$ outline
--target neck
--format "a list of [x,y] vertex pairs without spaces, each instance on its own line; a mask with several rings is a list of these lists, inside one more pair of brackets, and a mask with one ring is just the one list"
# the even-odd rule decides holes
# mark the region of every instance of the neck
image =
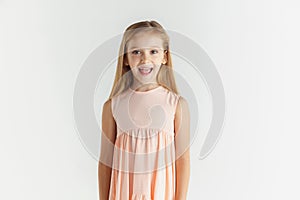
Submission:
[[131,87],[133,89],[137,91],[146,91],[159,87],[157,86],[161,86],[159,84],[155,82],[155,83],[139,84],[133,83]]

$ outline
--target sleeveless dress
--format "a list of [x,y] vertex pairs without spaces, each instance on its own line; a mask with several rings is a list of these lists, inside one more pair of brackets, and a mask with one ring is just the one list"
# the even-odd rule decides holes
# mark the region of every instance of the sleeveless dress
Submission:
[[110,187],[109,200],[174,200],[175,196],[175,160],[174,131],[174,120],[176,108],[180,95],[174,93],[161,86],[155,88],[147,91],[136,91],[130,88],[118,95],[113,97],[111,102],[112,113],[117,125],[117,134],[114,146],[112,170]]

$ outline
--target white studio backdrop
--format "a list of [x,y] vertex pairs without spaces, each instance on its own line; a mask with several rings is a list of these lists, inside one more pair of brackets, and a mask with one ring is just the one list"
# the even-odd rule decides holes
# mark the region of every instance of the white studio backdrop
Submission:
[[296,93],[297,72],[290,70],[299,68],[298,54],[300,29],[297,25],[300,5],[295,1],[275,1],[267,0],[257,1],[221,0],[209,1],[128,1],[56,0],[52,1],[38,0],[0,0],[0,47],[1,127],[0,154],[1,158],[0,173],[0,199],[14,200],[21,199],[40,200],[67,200],[98,199],[97,164],[82,145],[75,128],[72,104],[74,85],[82,64],[90,53],[105,41],[118,34],[122,33],[128,25],[141,20],[156,20],[167,29],[173,30],[187,36],[202,46],[215,64],[223,82],[226,96],[226,119],[221,138],[212,153],[203,160],[198,160],[194,153],[191,158],[191,174],[188,200],[232,200],[299,199],[300,195],[298,191],[300,175],[299,152],[297,125],[298,114],[292,114],[297,108],[293,106],[298,97],[289,98],[288,95]]

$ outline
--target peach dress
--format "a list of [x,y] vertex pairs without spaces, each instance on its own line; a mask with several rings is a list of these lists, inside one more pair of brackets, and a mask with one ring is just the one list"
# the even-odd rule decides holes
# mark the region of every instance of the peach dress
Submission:
[[112,98],[112,113],[117,125],[117,133],[114,148],[109,200],[174,200],[175,196],[175,156],[174,133],[174,119],[176,108],[180,95],[174,93],[161,86],[155,88],[147,91],[136,91],[131,88]]

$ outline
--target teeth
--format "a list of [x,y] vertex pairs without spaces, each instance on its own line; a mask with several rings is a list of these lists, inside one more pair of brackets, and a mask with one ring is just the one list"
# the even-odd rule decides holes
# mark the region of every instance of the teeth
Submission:
[[139,70],[143,73],[148,73],[153,69],[151,68],[140,68]]
[[150,72],[151,69],[140,69],[140,71],[145,72],[145,73]]

